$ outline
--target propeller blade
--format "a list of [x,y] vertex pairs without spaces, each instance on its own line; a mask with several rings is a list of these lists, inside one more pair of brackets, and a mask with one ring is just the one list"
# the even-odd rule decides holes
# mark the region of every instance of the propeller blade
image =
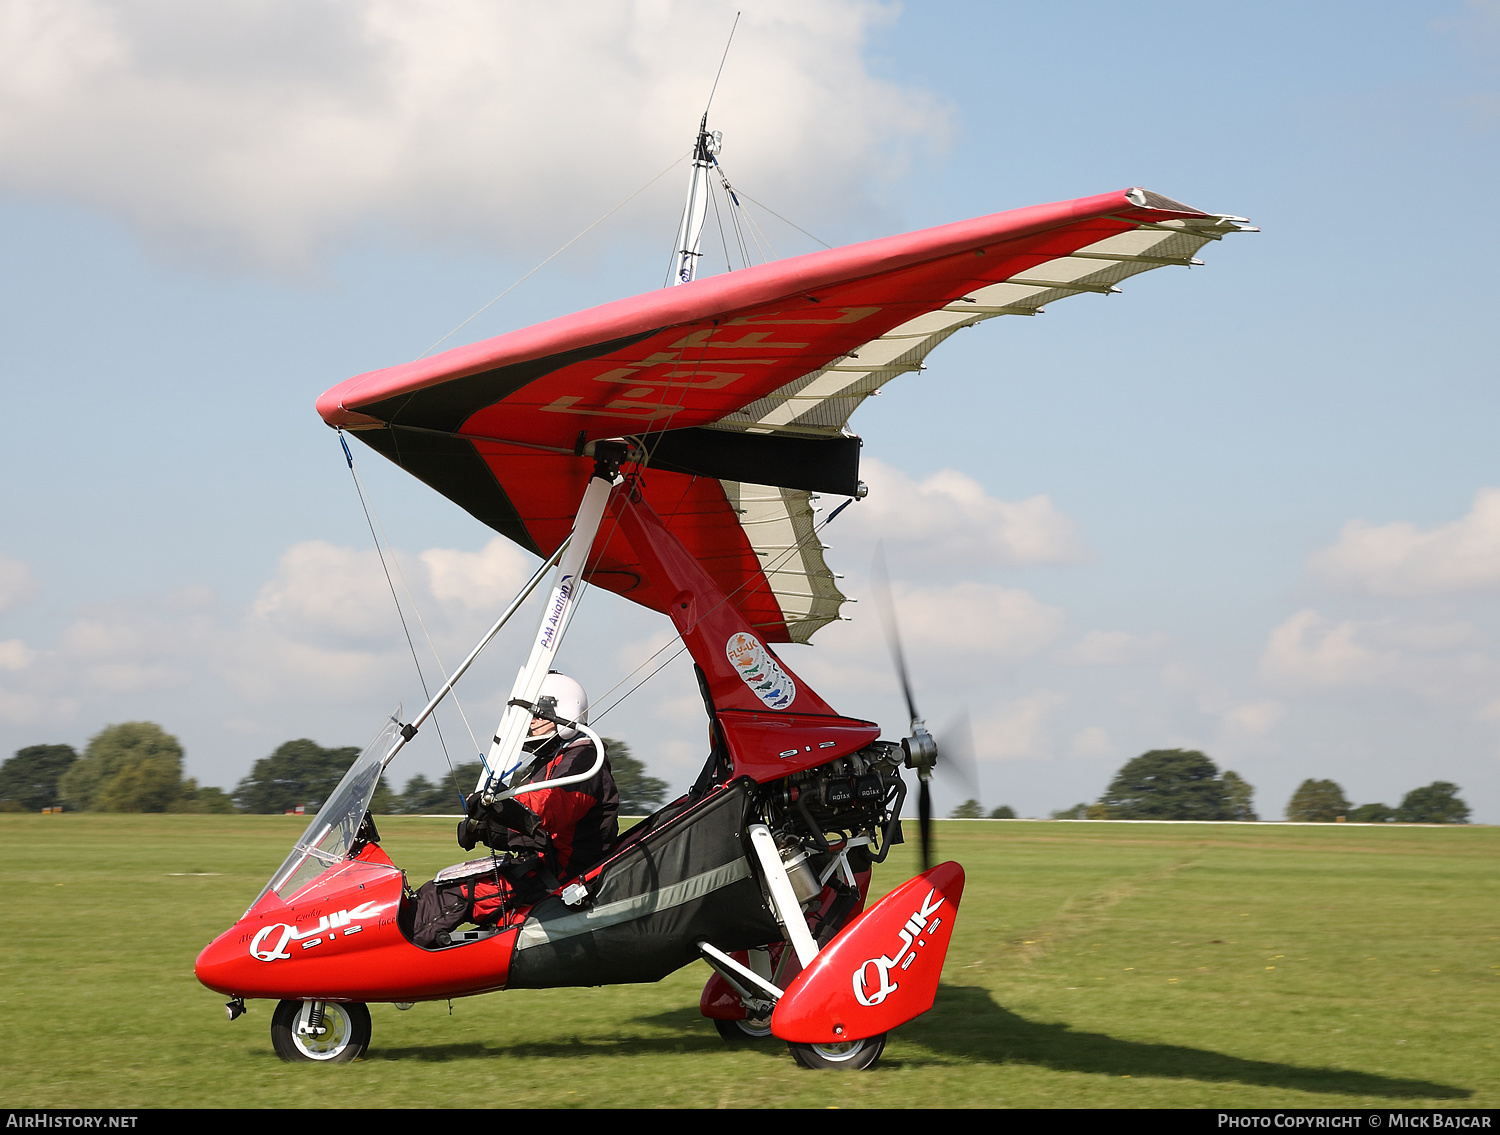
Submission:
[[968,708],[961,708],[937,736],[937,747],[942,759],[937,769],[949,788],[962,794],[959,799],[981,800],[981,794]]
[[921,869],[925,872],[931,865],[931,851],[932,847],[931,834],[931,805],[929,779],[924,776],[919,779],[919,798],[918,802],[921,856]]
[[911,721],[915,724],[922,720],[917,710],[901,643],[887,567],[883,550],[883,543],[878,543],[876,549],[872,571],[872,583],[883,628],[902,688]]
[[876,548],[872,572],[872,583],[882,624],[902,688],[910,719],[911,736],[901,743],[906,755],[905,764],[916,771],[919,780],[918,809],[922,871],[930,867],[933,843],[932,828],[930,778],[937,761],[939,749],[917,709],[901,642],[882,542]]

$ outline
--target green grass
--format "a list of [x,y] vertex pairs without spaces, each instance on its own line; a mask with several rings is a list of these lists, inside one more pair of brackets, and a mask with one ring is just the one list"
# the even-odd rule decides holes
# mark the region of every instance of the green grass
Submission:
[[[1339,1107],[1500,1106],[1494,1021],[1500,1001],[1500,828],[1387,828],[953,822],[939,825],[940,852],[965,864],[969,879],[935,1010],[893,1034],[881,1064],[870,1074],[815,1073],[796,1068],[779,1041],[728,1049],[695,1009],[706,970],[695,965],[654,986],[511,992],[399,1010],[373,1004],[373,1043],[363,1062],[333,1067],[283,1065],[270,1050],[268,1001],[233,1024],[191,974],[195,953],[234,921],[284,855],[305,818],[232,816],[0,815],[0,1104],[16,1107],[357,1106],[796,1106]],[[416,882],[460,857],[447,820],[383,818],[384,846]],[[890,890],[915,870],[900,848],[876,874],[876,890]]]

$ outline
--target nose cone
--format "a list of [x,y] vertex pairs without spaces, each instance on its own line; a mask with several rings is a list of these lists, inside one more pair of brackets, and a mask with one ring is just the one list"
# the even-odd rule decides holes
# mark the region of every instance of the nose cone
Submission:
[[202,984],[214,991],[233,996],[242,996],[250,993],[252,971],[247,973],[247,969],[256,963],[249,953],[247,937],[240,925],[236,925],[208,945],[199,955],[195,964],[195,975]]

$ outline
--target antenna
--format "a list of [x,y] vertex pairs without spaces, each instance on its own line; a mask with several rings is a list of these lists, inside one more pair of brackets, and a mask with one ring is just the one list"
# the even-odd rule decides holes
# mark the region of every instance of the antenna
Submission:
[[708,100],[705,106],[704,117],[705,121],[716,91],[717,85],[722,73],[738,22],[742,12],[737,10],[721,60]]
[[676,241],[668,281],[671,286],[689,283],[695,278],[703,227],[708,209],[709,173],[722,146],[722,132],[709,132],[707,125],[708,113],[717,88],[741,13],[737,11],[701,120],[694,148],[689,190]]

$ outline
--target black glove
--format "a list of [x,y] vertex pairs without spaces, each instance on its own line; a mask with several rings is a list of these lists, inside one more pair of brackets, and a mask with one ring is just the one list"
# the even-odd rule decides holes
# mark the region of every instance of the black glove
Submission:
[[540,827],[540,819],[513,798],[494,805],[485,805],[476,792],[467,799],[466,818],[458,823],[457,842],[464,850],[473,850],[477,843],[483,843],[495,850],[503,851],[510,849],[512,832],[528,837],[534,836]]

